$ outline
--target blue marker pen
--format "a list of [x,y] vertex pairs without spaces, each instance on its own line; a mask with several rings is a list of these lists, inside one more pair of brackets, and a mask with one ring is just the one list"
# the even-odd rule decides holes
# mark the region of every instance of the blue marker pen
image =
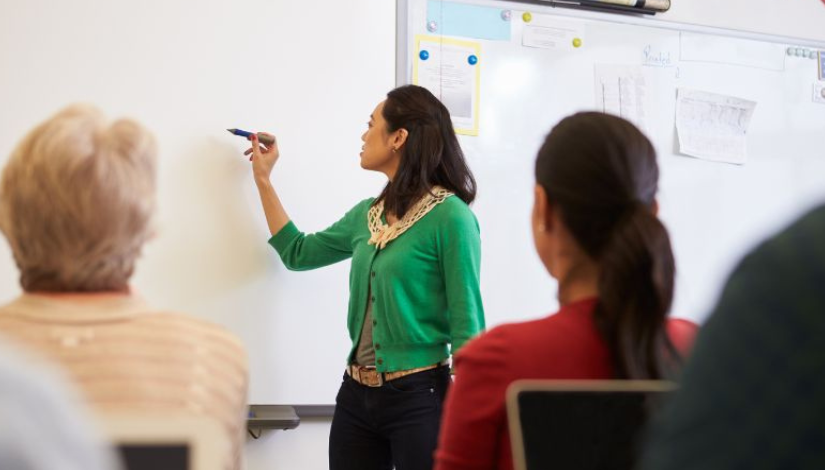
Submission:
[[[265,145],[273,145],[275,140],[271,137],[260,133],[255,133],[258,137],[259,142]],[[234,135],[235,135],[244,137],[248,139],[254,133],[238,129],[233,128],[226,130]]]

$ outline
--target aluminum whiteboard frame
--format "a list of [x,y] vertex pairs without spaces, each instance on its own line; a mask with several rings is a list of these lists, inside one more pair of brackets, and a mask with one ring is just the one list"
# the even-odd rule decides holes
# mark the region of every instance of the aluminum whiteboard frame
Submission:
[[[636,15],[620,13],[604,13],[577,9],[569,4],[557,3],[551,0],[497,0],[515,5],[536,5],[542,7],[540,13],[552,12],[554,16],[585,19],[671,30],[753,40],[825,50],[825,42],[803,38],[769,34],[661,20],[644,15]],[[409,36],[410,28],[408,21],[410,9],[420,3],[429,0],[396,0],[396,86],[411,83],[406,73],[410,66],[410,54],[413,38]],[[442,0],[457,3],[464,3],[482,6],[492,6],[496,2],[488,0]]]

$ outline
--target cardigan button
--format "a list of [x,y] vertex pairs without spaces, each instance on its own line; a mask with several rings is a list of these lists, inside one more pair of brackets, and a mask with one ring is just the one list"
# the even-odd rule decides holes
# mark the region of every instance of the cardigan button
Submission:
[[383,359],[378,358],[380,359],[377,360],[377,364],[382,365],[383,363]]
[[373,320],[372,323],[373,326],[376,326],[377,325],[377,321],[375,320]]
[[375,302],[376,298],[375,300],[375,296],[371,296],[371,301],[374,302]]
[[376,272],[374,271],[372,271],[371,275],[374,279],[376,276]]
[[376,350],[380,350],[381,349],[381,345],[377,343],[376,343],[374,347],[375,347]]

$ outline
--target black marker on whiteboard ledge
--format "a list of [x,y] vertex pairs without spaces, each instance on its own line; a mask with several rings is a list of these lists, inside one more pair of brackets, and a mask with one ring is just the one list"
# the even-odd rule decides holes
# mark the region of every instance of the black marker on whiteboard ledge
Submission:
[[[274,138],[271,137],[262,133],[255,133],[258,137],[258,141],[263,144],[269,146],[274,144]],[[239,129],[233,128],[226,130],[234,135],[235,135],[244,137],[248,139],[254,133],[247,131]]]

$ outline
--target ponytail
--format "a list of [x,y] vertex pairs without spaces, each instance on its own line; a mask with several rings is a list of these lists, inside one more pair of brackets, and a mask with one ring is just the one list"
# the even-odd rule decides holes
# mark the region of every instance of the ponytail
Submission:
[[671,376],[670,372],[681,360],[666,332],[667,315],[672,303],[674,288],[675,264],[667,230],[647,205],[636,202],[615,225],[600,255],[599,300],[594,313],[597,325],[607,343],[614,366],[616,377],[622,379],[661,379]]
[[545,190],[549,200],[558,205],[563,221],[585,253],[599,265],[598,300],[594,313],[595,323],[610,351],[616,377],[624,379],[659,379],[668,377],[681,361],[667,334],[667,316],[673,300],[675,263],[667,231],[654,213],[659,174],[655,149],[647,137],[629,121],[616,116],[586,111],[567,117],[552,129],[541,148],[536,161],[536,180]]

